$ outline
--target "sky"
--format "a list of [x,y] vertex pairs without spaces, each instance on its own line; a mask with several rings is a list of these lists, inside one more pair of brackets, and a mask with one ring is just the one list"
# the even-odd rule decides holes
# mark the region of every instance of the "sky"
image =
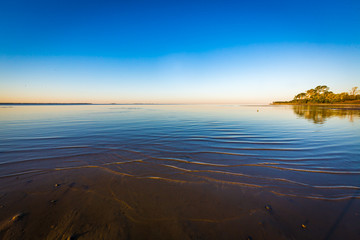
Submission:
[[101,103],[219,103],[266,104],[276,100],[290,100],[298,93],[320,85],[328,85],[333,92],[345,92],[356,86],[360,87],[360,0],[331,1],[297,0],[275,1],[135,1],[83,1],[55,0],[51,1],[37,0],[0,1],[0,102],[26,102],[59,103],[78,102]]

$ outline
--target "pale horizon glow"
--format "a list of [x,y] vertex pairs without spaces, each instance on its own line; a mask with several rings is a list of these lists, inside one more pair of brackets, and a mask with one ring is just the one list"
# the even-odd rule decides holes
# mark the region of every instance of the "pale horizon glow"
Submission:
[[266,104],[279,100],[290,100],[298,93],[319,85],[328,85],[333,92],[346,92],[359,83],[360,75],[360,48],[356,46],[322,46],[306,44],[290,45],[253,45],[193,54],[175,54],[156,58],[128,59],[85,57],[4,57],[0,57],[0,95],[0,102],[23,103],[158,103],[172,103],[176,104],[203,103]]

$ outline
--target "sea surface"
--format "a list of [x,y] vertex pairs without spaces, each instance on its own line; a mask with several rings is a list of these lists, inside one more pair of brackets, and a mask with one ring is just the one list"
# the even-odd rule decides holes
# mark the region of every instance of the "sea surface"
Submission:
[[[160,180],[182,184],[194,182],[214,183],[221,186],[228,185],[249,189],[259,189],[263,192],[287,199],[306,199],[334,204],[341,202],[345,204],[360,199],[360,110],[352,107],[318,106],[281,106],[207,105],[0,105],[0,180],[0,203],[9,190],[9,186],[16,187],[16,181],[11,179],[23,179],[28,182],[36,176],[38,180],[43,175],[55,172],[96,168],[127,177],[153,181]],[[322,237],[329,239],[335,230],[328,228],[323,230]],[[349,236],[355,238],[359,235],[354,235],[358,228],[354,224],[355,232],[350,225]],[[343,212],[339,211],[334,218],[340,221]],[[266,213],[269,207],[260,206]],[[308,239],[314,239],[310,233]]]

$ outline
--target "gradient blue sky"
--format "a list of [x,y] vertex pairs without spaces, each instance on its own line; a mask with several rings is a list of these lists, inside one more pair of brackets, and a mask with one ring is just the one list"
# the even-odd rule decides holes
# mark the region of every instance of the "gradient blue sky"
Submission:
[[360,0],[346,1],[187,1],[71,1],[15,0],[0,2],[0,102],[56,102],[131,103],[135,102],[154,103],[269,103],[275,100],[289,100],[297,93],[322,84],[328,85],[333,92],[348,91],[351,87],[360,85]]

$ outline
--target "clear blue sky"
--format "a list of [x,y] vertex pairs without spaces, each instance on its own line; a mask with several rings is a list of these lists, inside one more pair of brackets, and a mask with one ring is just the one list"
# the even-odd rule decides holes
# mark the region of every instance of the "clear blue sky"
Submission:
[[268,103],[274,100],[283,100],[291,98],[297,93],[316,86],[326,84],[335,92],[348,91],[351,87],[360,85],[360,0],[346,1],[204,1],[56,1],[36,1],[15,0],[0,2],[0,102],[90,102],[105,103],[109,102],[210,103]]

